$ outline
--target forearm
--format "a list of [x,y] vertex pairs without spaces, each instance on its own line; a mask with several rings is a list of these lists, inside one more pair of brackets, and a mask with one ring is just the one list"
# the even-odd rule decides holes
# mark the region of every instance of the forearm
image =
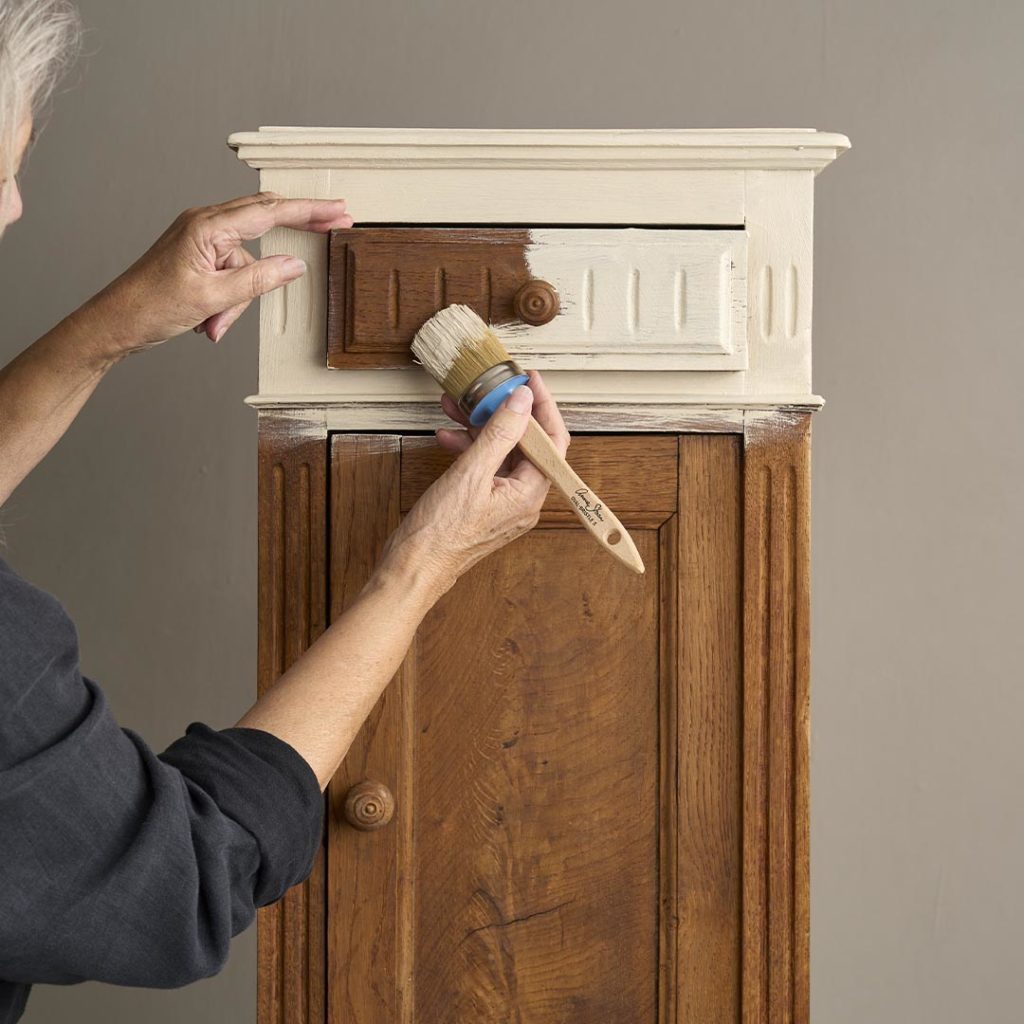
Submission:
[[293,281],[306,270],[302,261],[281,254],[256,261],[243,246],[275,227],[323,233],[353,225],[343,201],[290,199],[262,193],[216,206],[185,211],[134,266],[0,371],[0,505],[59,440],[108,369],[128,352],[137,351],[200,326],[212,340],[219,340],[254,298]]
[[380,696],[398,670],[421,621],[446,586],[435,573],[413,557],[395,555],[385,559],[355,602],[245,715],[237,725],[268,731],[292,745],[311,765],[323,789],[327,785]]
[[0,372],[0,504],[4,503],[18,485],[57,443],[107,371],[117,360],[111,354],[115,349],[104,335],[103,323],[93,300],[26,349]]

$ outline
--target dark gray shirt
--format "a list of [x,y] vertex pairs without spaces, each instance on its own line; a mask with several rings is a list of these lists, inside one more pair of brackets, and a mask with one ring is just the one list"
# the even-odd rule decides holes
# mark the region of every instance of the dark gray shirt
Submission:
[[196,723],[164,753],[156,756],[138,736],[117,726],[97,685],[80,675],[76,629],[57,600],[27,583],[0,559],[0,1024],[19,1020],[33,982],[68,984],[90,979],[135,986],[175,987],[216,973],[226,959],[230,938],[252,923],[256,907],[273,902],[309,872],[321,835],[322,800],[317,780],[306,762],[291,746],[263,731],[237,728],[217,731]]

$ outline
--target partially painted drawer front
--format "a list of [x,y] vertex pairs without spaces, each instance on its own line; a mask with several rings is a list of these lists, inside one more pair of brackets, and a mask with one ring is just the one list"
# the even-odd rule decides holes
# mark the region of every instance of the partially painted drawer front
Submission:
[[[328,365],[333,368],[401,366],[411,362],[410,345],[417,328],[436,311],[451,303],[469,304],[487,321],[498,325],[511,353],[529,365],[548,369],[739,370],[747,368],[746,236],[742,230],[559,228],[357,228],[331,233],[328,309]],[[515,296],[531,281],[545,281],[557,291],[557,313],[543,326],[528,326],[516,316]]]

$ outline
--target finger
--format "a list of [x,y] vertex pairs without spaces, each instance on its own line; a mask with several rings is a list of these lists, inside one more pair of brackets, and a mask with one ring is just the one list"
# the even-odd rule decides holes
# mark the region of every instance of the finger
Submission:
[[482,428],[476,440],[464,456],[471,466],[492,477],[498,472],[525,432],[530,418],[533,397],[529,387],[521,386],[516,388]]
[[228,269],[239,268],[253,264],[257,258],[241,245],[238,245],[231,248],[218,264],[217,269]]
[[536,370],[529,370],[528,374],[530,379],[529,385],[534,395],[533,416],[552,439],[563,456],[569,446],[571,440],[562,415],[541,376]]
[[542,503],[550,487],[550,480],[525,456],[507,473],[508,478],[518,481],[522,487],[524,495],[527,501],[538,505]]
[[[245,301],[213,314],[194,329],[198,333],[205,333],[213,343],[218,342],[249,305],[249,301]],[[219,269],[231,269],[249,266],[255,262],[255,257],[240,245],[232,248],[223,260]]]
[[473,444],[472,439],[466,430],[453,430],[442,428],[436,431],[435,435],[440,446],[450,451],[460,454],[468,449]]
[[218,304],[222,301],[226,309],[249,302],[261,295],[266,294],[302,276],[307,269],[304,261],[288,255],[276,255],[259,260],[255,260],[249,265],[236,269],[227,269],[215,272],[211,275],[218,283]]
[[216,343],[220,341],[228,331],[247,309],[250,304],[249,302],[242,302],[209,318],[205,332],[212,342]]
[[465,427],[469,427],[470,423],[468,416],[448,394],[443,394],[441,401],[442,410],[453,420]]
[[215,213],[210,220],[210,226],[218,230],[229,231],[242,240],[252,240],[260,237],[272,228],[283,227],[307,231],[324,232],[337,228],[352,227],[353,219],[345,210],[345,200],[281,199],[268,199]]
[[272,191],[262,191],[258,193],[240,197],[217,204],[209,208],[212,211],[227,211],[241,207],[273,200],[279,200],[286,197]]

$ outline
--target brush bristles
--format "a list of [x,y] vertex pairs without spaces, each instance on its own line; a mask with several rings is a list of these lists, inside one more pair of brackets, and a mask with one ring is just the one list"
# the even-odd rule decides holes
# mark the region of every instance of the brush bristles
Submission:
[[470,307],[463,305],[451,305],[432,316],[416,334],[411,347],[415,356],[452,399],[458,402],[477,378],[492,367],[511,358],[500,339]]

